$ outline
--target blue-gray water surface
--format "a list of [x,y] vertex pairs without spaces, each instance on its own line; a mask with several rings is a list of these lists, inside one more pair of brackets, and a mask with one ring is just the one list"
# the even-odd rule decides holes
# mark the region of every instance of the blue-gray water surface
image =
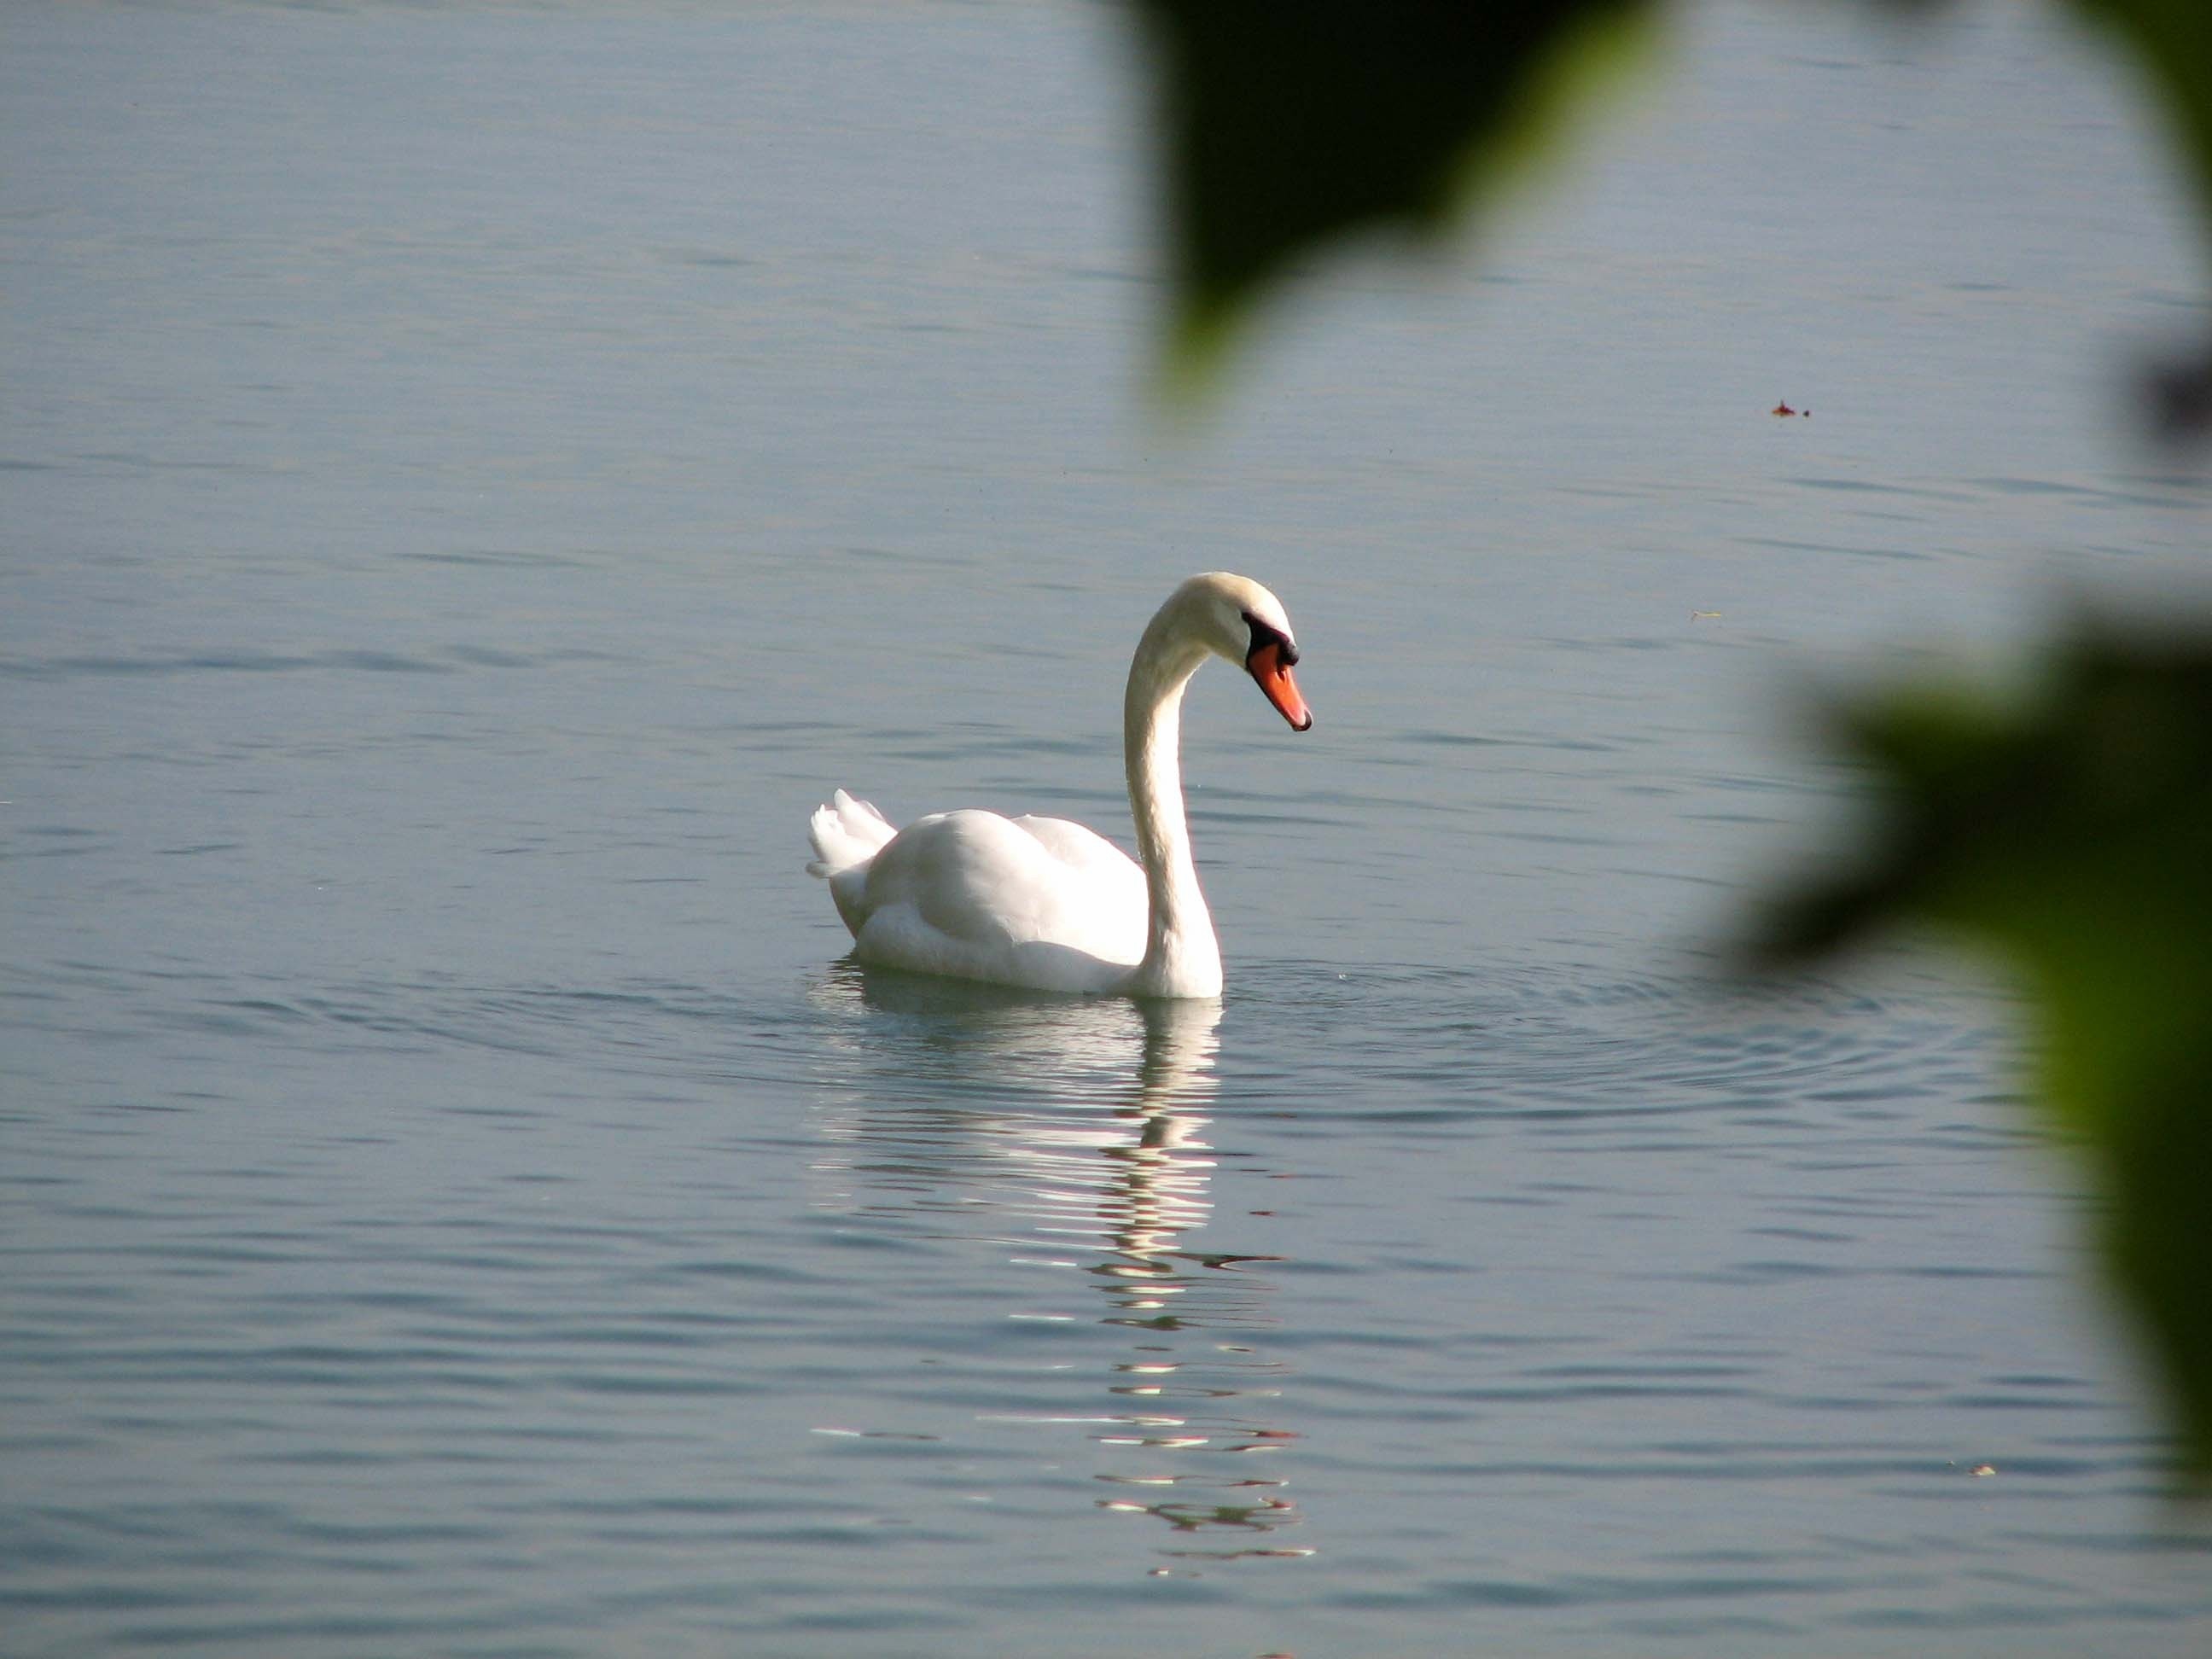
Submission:
[[[2132,605],[2171,592],[2203,541],[2206,474],[2141,443],[2128,415],[2131,367],[2204,322],[2195,235],[2128,81],[2043,10],[1982,5],[1921,33],[1860,10],[1727,3],[1684,9],[1672,52],[1453,261],[1342,261],[1273,313],[1205,419],[1177,427],[1146,403],[1158,288],[1138,85],[1117,12],[1079,6],[19,6],[0,53],[0,1652],[244,1655],[2199,1655],[2212,1649],[2212,1525],[2165,1499],[2155,1410],[2088,1253],[2085,1194],[2017,1102],[2019,1016],[2002,984],[1917,955],[1747,1000],[1713,984],[1715,952],[1765,879],[1844,844],[1850,780],[1808,757],[1790,712],[1808,676],[1893,675],[1944,651],[2002,661],[2075,590]],[[964,803],[1069,814],[1127,839],[1116,721],[1127,651],[1173,580],[1222,566],[1267,580],[1291,607],[1319,726],[1298,738],[1224,670],[1195,684],[1184,742],[1197,845],[1231,978],[1218,1006],[1062,1001],[858,972],[804,848],[806,813],[841,784],[902,817]]]

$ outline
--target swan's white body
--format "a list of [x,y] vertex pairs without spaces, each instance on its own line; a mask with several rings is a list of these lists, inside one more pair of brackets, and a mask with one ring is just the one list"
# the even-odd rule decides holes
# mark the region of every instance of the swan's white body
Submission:
[[1223,986],[1218,942],[1191,856],[1179,771],[1180,706],[1188,681],[1210,654],[1242,663],[1297,730],[1312,722],[1288,670],[1298,655],[1281,604],[1255,581],[1212,572],[1183,583],[1151,620],[1132,661],[1124,706],[1125,762],[1140,863],[1088,828],[1056,817],[1005,817],[976,809],[929,815],[898,831],[871,805],[841,790],[812,817],[813,873],[826,877],[861,963],[1060,992],[1177,997],[1216,997]]

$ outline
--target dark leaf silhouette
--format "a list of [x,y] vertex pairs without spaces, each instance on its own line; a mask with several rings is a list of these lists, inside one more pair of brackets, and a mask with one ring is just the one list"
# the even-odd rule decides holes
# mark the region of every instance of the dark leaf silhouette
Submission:
[[1349,233],[1386,230],[1431,235],[1446,228],[1474,185],[1536,132],[1572,70],[1650,9],[1647,0],[1526,0],[1525,3],[1433,4],[1432,0],[1141,0],[1138,7],[1156,54],[1176,292],[1177,344],[1187,363],[1205,364],[1242,307],[1307,253]]
[[2178,1413],[2184,1459],[2193,1474],[2212,1474],[2212,640],[2156,638],[2108,628],[2085,628],[2064,649],[2040,692],[2013,708],[1953,688],[1901,691],[1840,711],[1841,745],[1872,771],[1881,810],[1859,866],[1810,885],[1776,910],[1763,943],[1769,957],[1792,962],[1826,953],[1893,923],[1926,923],[1996,951],[2017,970],[2036,1006],[2040,1096],[2054,1129],[2084,1148],[2106,1200],[2101,1219],[2106,1261],[2142,1325]]

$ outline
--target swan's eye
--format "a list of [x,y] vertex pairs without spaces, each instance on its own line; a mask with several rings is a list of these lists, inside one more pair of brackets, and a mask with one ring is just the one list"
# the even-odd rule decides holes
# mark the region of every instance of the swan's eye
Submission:
[[1267,645],[1273,644],[1278,647],[1279,663],[1285,667],[1296,665],[1299,659],[1299,653],[1295,643],[1278,629],[1248,611],[1243,614],[1250,633],[1250,642],[1246,659],[1249,664],[1253,654]]

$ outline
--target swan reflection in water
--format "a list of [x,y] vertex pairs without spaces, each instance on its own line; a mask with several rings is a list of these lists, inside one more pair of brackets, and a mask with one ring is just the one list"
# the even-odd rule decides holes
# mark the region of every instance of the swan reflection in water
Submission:
[[1054,999],[953,981],[866,971],[846,963],[817,986],[817,1002],[843,1023],[845,1058],[863,1063],[822,1100],[823,1200],[836,1207],[923,1215],[936,1232],[1002,1246],[1020,1267],[1081,1271],[1104,1305],[1074,1313],[1010,1310],[1010,1319],[1097,1324],[1124,1334],[1110,1366],[1104,1413],[1007,1412],[985,1420],[1084,1426],[1101,1452],[1099,1508],[1158,1518],[1178,1536],[1161,1554],[1193,1560],[1310,1555],[1262,1540],[1302,1518],[1273,1462],[1296,1437],[1264,1418],[1286,1368],[1262,1353],[1256,1338],[1274,1325],[1272,1285],[1249,1269],[1273,1258],[1193,1248],[1211,1215],[1215,1152],[1202,1136],[1215,1094],[1219,1005],[1212,1001]]

